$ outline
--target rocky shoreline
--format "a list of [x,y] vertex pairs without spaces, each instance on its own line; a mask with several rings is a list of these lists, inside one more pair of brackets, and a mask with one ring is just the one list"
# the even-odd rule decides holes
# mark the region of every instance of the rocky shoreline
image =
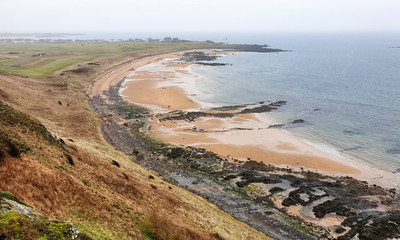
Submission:
[[[148,128],[147,120],[151,115],[147,110],[124,101],[118,95],[119,84],[105,92],[109,103],[97,96],[91,99],[90,104],[104,119],[101,128],[104,138],[117,149],[131,156],[136,163],[159,174],[167,181],[203,197],[237,219],[246,223],[269,236],[276,239],[351,239],[357,236],[361,239],[382,239],[400,237],[400,196],[394,189],[387,190],[377,186],[372,186],[349,177],[336,178],[307,171],[296,172],[288,168],[279,168],[254,161],[250,159],[246,161],[235,159],[224,158],[203,149],[179,147],[166,144],[148,138],[145,132]],[[324,220],[332,221],[332,216],[337,221],[327,227]],[[303,214],[293,213],[292,208],[299,208],[298,212]],[[233,108],[228,106],[225,110]]]
[[[133,161],[163,177],[168,182],[186,189],[204,198],[235,218],[275,239],[383,239],[400,237],[400,196],[395,189],[387,189],[348,177],[336,177],[323,175],[310,171],[295,171],[289,168],[280,168],[250,159],[243,160],[220,156],[201,148],[176,146],[160,142],[150,138],[147,134],[150,127],[149,118],[155,118],[160,121],[171,120],[182,120],[194,123],[198,117],[228,118],[240,114],[274,111],[287,102],[282,101],[271,103],[260,102],[255,104],[246,104],[213,108],[206,111],[189,112],[178,110],[163,114],[153,115],[148,110],[125,101],[121,98],[118,91],[123,81],[102,93],[106,100],[96,95],[89,102],[90,106],[103,116],[101,130],[106,141],[117,149],[132,157]],[[217,56],[210,56],[197,52],[193,52],[184,56],[188,62],[209,61],[215,60]],[[287,124],[304,124],[304,119],[297,119]],[[280,128],[286,124],[268,126],[272,128]],[[188,129],[188,131],[201,131],[201,129]]]
[[[133,161],[145,168],[153,171],[164,178],[167,182],[186,189],[214,204],[237,219],[246,223],[269,236],[275,239],[315,239],[292,227],[290,223],[286,222],[279,217],[281,213],[273,208],[255,203],[239,187],[229,185],[226,180],[220,180],[216,177],[223,159],[215,154],[202,149],[174,147],[148,138],[143,132],[147,128],[146,124],[148,113],[137,113],[133,114],[125,108],[125,102],[118,96],[118,86],[110,89],[105,93],[108,97],[108,104],[101,98],[97,96],[91,99],[90,106],[103,116],[104,121],[101,126],[101,130],[105,139],[118,150],[132,156]],[[140,111],[140,107],[132,106],[131,111]],[[235,169],[237,164],[228,164]],[[240,169],[235,170],[238,174]]]

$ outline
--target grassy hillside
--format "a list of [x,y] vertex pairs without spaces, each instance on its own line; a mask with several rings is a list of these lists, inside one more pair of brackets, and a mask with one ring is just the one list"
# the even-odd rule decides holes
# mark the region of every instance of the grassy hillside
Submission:
[[[186,191],[165,182],[154,174],[136,165],[133,158],[122,154],[114,149],[103,140],[100,130],[101,117],[87,105],[86,90],[92,80],[101,73],[132,58],[154,53],[203,47],[208,47],[208,43],[184,43],[180,44],[148,43],[119,43],[87,44],[77,44],[55,45],[51,44],[23,45],[14,44],[1,46],[0,70],[8,72],[23,73],[31,77],[0,72],[0,191],[8,191],[23,201],[35,206],[39,212],[51,219],[69,220],[81,231],[93,239],[266,239],[264,235],[237,221],[200,198]],[[47,52],[42,59],[38,60],[31,55],[35,52]],[[18,52],[16,59],[3,57],[8,52]],[[97,64],[88,64],[88,60]],[[1,231],[0,236],[5,236]]]

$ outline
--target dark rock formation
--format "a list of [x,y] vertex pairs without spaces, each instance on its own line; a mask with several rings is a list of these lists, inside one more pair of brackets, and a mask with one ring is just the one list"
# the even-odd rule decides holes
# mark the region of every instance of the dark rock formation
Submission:
[[317,218],[321,218],[325,217],[326,214],[331,213],[335,213],[340,216],[346,216],[353,215],[356,213],[351,213],[349,207],[345,206],[336,198],[336,199],[327,201],[314,207],[313,210],[314,213]]
[[387,239],[398,238],[400,235],[400,211],[398,210],[396,211],[383,213],[374,211],[370,212],[369,211],[360,213],[359,215],[353,215],[347,218],[341,225],[352,228],[344,235],[339,237],[338,240],[343,240],[352,239],[358,234],[358,239]]
[[236,47],[232,48],[236,51],[249,52],[271,53],[274,52],[278,53],[281,52],[287,52],[287,50],[284,50],[271,48],[270,49],[268,45],[257,45],[255,44],[251,45],[245,44],[247,45],[240,45]]
[[258,113],[269,112],[277,109],[287,103],[285,102],[287,101],[277,101],[279,102],[274,102],[267,105],[262,105],[258,107],[252,108],[248,108],[244,109],[239,113],[245,113],[243,114],[252,113]]
[[222,63],[213,63],[199,62],[195,62],[195,64],[207,66],[223,66],[230,65],[232,64]]
[[295,120],[294,120],[290,123],[293,124],[298,124],[306,122],[302,119],[297,119]]
[[277,129],[281,128],[285,126],[285,124],[273,124],[275,125],[271,125],[267,128],[277,128]]
[[208,61],[213,61],[217,59],[217,56],[215,55],[210,55],[205,53],[205,52],[198,51],[194,51],[192,52],[188,52],[184,53],[182,58],[180,60],[188,62]]

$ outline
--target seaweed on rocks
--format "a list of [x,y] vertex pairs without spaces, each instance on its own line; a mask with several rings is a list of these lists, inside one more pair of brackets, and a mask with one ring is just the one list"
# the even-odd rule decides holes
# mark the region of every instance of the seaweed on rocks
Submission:
[[267,105],[262,105],[258,107],[252,108],[247,108],[243,109],[240,113],[246,114],[249,113],[258,113],[269,112],[275,110],[276,110],[280,107],[286,104],[288,102],[284,101],[276,101],[278,102],[274,102]]
[[274,124],[272,125],[271,125],[267,128],[274,128],[279,129],[285,126],[285,124]]
[[344,204],[337,199],[339,198],[335,198],[335,199],[327,201],[314,207],[313,210],[314,213],[317,218],[321,218],[325,217],[326,214],[330,213],[334,213],[339,216],[346,216],[355,215],[355,213],[354,212],[350,212],[350,208],[348,206],[342,205]]
[[239,105],[225,106],[220,107],[216,107],[209,109],[212,111],[222,111],[220,112],[228,111],[232,111],[247,107],[250,104],[243,104]]
[[243,167],[247,168],[247,169],[260,171],[269,172],[274,170],[276,168],[271,165],[266,165],[266,164],[262,162],[258,162],[253,160],[249,160],[249,161],[244,162]]
[[210,55],[204,52],[200,51],[194,51],[190,52],[187,52],[183,54],[183,56],[180,60],[188,62],[206,61],[212,61],[216,60],[218,56],[214,55]]
[[206,66],[225,66],[230,65],[232,64],[222,63],[215,63],[199,62],[195,62],[195,64]]
[[297,119],[295,120],[294,120],[290,123],[293,124],[298,124],[306,122],[302,119]]
[[237,175],[241,177],[241,181],[236,182],[237,187],[243,187],[247,186],[252,183],[257,183],[272,184],[281,183],[281,179],[279,179],[279,177],[275,175],[265,175],[253,170],[246,170]]
[[[327,194],[315,195],[313,192],[314,189],[310,187],[306,186],[302,186],[298,189],[290,192],[288,197],[287,198],[283,200],[282,205],[287,206],[289,206],[299,204],[305,206],[315,201],[327,196]],[[301,195],[301,194],[305,194],[304,193],[308,195],[307,199],[304,199]]]
[[156,115],[158,116],[160,121],[173,120],[182,120],[190,122],[194,121],[196,118],[205,117],[229,118],[233,118],[235,114],[231,113],[219,113],[201,112],[199,111],[193,112],[173,111],[166,114],[160,115]]
[[257,107],[251,108],[245,108],[251,104],[248,104],[232,106],[226,106],[214,108],[210,109],[210,111],[199,111],[187,112],[180,110],[176,110],[169,112],[165,114],[159,114],[155,116],[160,120],[158,121],[175,120],[183,120],[189,122],[193,122],[196,118],[205,117],[227,118],[231,118],[238,114],[258,113],[269,112],[277,109],[287,103],[285,101],[277,101],[279,102],[274,102],[267,105],[262,105]]
[[399,238],[400,234],[400,210],[393,211],[384,213],[376,211],[363,212],[357,215],[353,215],[347,218],[341,225],[351,228],[347,233],[337,238],[341,240],[353,239],[357,234],[359,239],[388,239]]

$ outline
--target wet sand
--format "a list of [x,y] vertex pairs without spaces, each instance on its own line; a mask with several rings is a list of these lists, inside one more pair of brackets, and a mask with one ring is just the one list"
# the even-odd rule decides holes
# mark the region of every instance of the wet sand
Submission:
[[[209,117],[197,118],[192,123],[183,120],[165,121],[160,122],[157,118],[152,118],[151,136],[163,141],[180,145],[200,147],[214,152],[231,159],[235,158],[243,160],[250,159],[274,165],[299,169],[306,169],[332,175],[350,176],[386,187],[398,187],[400,183],[400,177],[396,174],[376,169],[367,165],[362,166],[359,162],[340,156],[330,155],[307,144],[301,139],[282,130],[267,128],[275,122],[260,118],[257,114],[239,114],[231,118],[221,118]],[[161,60],[159,58],[151,63],[144,66],[131,73],[127,78],[120,92],[126,100],[149,107],[155,113],[165,113],[172,110],[197,110],[207,111],[208,107],[192,98],[200,93],[196,90],[195,84],[196,76],[190,72],[190,64],[182,63],[171,58],[178,58],[181,52],[173,56],[167,56]]]
[[224,156],[242,159],[250,159],[258,161],[262,161],[267,164],[273,164],[278,166],[319,170],[329,174],[357,174],[360,172],[356,168],[328,158],[325,153],[321,153],[290,135],[282,134],[282,131],[277,129],[268,129],[266,124],[260,121],[246,118],[240,116],[228,119],[202,118],[190,123],[183,121],[164,121],[159,123],[155,120],[152,128],[151,135],[156,138],[170,143],[194,146],[204,148]]
[[126,99],[130,101],[142,104],[150,104],[159,106],[165,109],[173,110],[184,109],[194,109],[199,107],[200,105],[187,97],[186,96],[182,88],[176,86],[158,87],[157,88],[157,84],[163,80],[141,80],[137,81],[129,82],[124,85],[128,88],[124,91],[124,95],[126,95]]

